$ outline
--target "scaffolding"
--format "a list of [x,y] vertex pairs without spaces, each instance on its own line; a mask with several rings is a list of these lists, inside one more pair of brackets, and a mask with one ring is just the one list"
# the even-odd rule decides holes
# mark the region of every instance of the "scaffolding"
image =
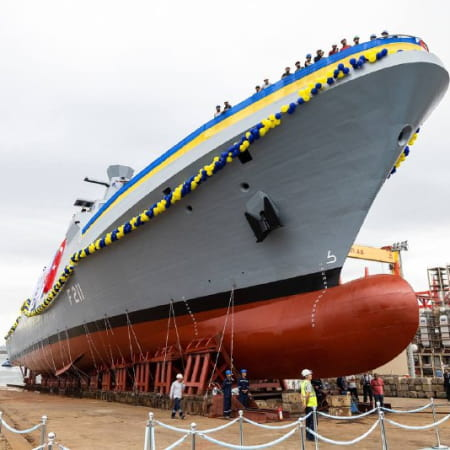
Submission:
[[446,265],[448,266],[428,268],[428,276],[429,290],[416,293],[420,309],[419,326],[414,341],[418,350],[414,352],[415,370],[417,376],[442,376],[443,371],[450,368],[450,265]]

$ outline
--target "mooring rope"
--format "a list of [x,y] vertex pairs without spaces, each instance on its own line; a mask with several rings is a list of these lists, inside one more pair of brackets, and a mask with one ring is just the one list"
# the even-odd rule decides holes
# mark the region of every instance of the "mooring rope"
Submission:
[[[234,295],[234,285],[231,291],[230,296],[230,297],[224,323],[223,329],[220,338],[219,345],[216,356],[213,368],[211,374],[209,382],[205,392],[204,399],[206,399],[215,373],[217,369],[219,357],[221,352],[222,347],[229,315],[231,302],[233,301]],[[232,354],[231,357],[232,359]]]

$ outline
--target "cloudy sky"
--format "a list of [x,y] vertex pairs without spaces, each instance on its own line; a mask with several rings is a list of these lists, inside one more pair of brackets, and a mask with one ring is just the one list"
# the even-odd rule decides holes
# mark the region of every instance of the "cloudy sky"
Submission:
[[[446,1],[378,1],[373,3],[357,1],[312,3],[299,1],[188,1],[42,0],[38,1],[2,0],[0,16],[0,152],[2,177],[0,235],[0,335],[4,335],[14,321],[21,303],[31,294],[42,267],[48,264],[63,237],[77,197],[95,198],[103,194],[102,188],[82,182],[85,175],[104,180],[108,164],[126,164],[139,170],[195,128],[211,118],[215,104],[227,100],[234,104],[247,97],[264,78],[279,79],[283,68],[319,48],[326,50],[343,37],[351,38],[358,33],[366,41],[369,35],[384,30],[421,36],[446,65],[450,68],[450,3]],[[450,115],[450,94],[426,122],[409,157],[398,173],[388,181],[379,195],[357,239],[360,244],[381,246],[408,239],[410,250],[403,255],[405,276],[416,290],[427,289],[426,268],[450,263],[450,212],[448,208],[450,151],[446,136]],[[362,274],[365,263],[352,262],[345,270],[344,280]],[[387,271],[381,264],[372,264],[372,272]]]

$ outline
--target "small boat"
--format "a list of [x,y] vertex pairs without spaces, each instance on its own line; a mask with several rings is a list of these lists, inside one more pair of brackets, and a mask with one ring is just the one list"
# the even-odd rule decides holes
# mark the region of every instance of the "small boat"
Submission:
[[12,367],[12,365],[9,360],[10,359],[6,359],[1,365],[3,367]]

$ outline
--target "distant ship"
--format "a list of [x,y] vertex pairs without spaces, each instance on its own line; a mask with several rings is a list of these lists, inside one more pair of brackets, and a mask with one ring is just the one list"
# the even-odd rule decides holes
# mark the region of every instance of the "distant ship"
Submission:
[[[11,361],[36,373],[58,376],[75,367],[78,373],[94,374],[114,368],[119,360],[130,368],[142,357],[151,357],[171,345],[183,352],[194,339],[218,336],[237,367],[247,367],[252,378],[298,378],[301,367],[313,368],[316,377],[358,373],[384,364],[402,351],[411,341],[418,327],[418,309],[414,291],[403,278],[378,274],[340,285],[340,273],[347,255],[375,197],[421,125],[442,98],[448,86],[448,72],[419,38],[395,35],[354,46],[322,60],[269,86],[197,129],[133,177],[133,169],[118,165],[109,166],[104,198],[94,201],[79,199],[74,203],[82,209],[73,218],[51,265],[43,274],[33,296],[22,305],[21,315],[5,339]],[[169,131],[171,123],[161,124]]]
[[8,359],[7,359],[0,365],[3,367],[12,367],[12,365]]

